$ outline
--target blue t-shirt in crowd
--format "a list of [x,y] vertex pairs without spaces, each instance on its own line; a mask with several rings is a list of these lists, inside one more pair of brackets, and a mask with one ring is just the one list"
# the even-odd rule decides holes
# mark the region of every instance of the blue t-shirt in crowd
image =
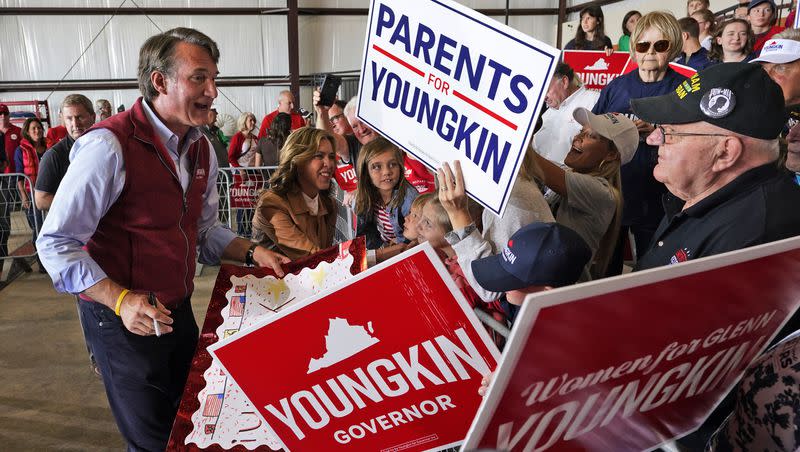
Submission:
[[[656,228],[664,214],[660,196],[666,192],[664,185],[656,181],[653,176],[653,170],[657,162],[657,147],[649,146],[642,139],[631,162],[621,167],[622,188],[624,203],[622,224],[626,226],[639,225],[649,225]],[[648,83],[642,81],[637,70],[616,78],[603,89],[592,113],[597,114],[612,112],[624,114],[634,120],[638,119],[631,111],[630,100],[635,99],[663,95],[674,91],[686,77],[669,68],[661,81]]]
[[708,58],[708,52],[705,48],[701,47],[698,51],[694,53],[687,59],[685,53],[681,53],[678,58],[676,58],[675,62],[692,68],[699,72],[710,66],[717,64],[717,62],[713,61]]

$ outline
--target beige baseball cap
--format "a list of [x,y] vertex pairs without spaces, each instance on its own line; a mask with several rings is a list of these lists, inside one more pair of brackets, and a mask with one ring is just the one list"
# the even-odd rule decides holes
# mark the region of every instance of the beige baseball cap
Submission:
[[632,159],[639,145],[639,134],[637,128],[631,119],[624,115],[617,113],[606,113],[599,115],[594,114],[586,108],[580,107],[573,111],[573,115],[574,119],[584,126],[589,126],[597,133],[613,142],[620,154],[621,165],[629,163]]

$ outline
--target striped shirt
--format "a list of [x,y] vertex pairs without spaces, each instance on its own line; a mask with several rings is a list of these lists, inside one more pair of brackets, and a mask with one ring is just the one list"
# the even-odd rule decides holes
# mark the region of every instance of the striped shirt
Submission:
[[377,226],[379,232],[384,243],[389,243],[395,241],[396,235],[391,220],[389,211],[386,207],[375,204],[374,208]]

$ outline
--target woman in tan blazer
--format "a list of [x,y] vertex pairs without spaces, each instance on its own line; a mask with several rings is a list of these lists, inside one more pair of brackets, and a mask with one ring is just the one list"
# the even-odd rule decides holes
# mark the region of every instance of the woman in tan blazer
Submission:
[[295,130],[287,139],[281,151],[279,167],[270,179],[270,189],[260,195],[255,211],[253,226],[265,234],[285,255],[294,260],[331,246],[333,243],[337,209],[336,203],[330,192],[331,182],[336,166],[335,140],[329,133],[319,129],[306,127]]

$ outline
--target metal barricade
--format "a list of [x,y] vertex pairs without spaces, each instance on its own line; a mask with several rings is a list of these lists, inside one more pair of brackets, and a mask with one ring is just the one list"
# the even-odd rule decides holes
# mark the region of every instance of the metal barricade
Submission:
[[34,197],[34,188],[29,177],[18,173],[0,174],[0,274],[6,261],[10,261],[14,259],[31,257],[36,256],[35,239],[38,235],[43,219],[42,212],[35,208]]
[[[249,239],[253,238],[252,224],[255,207],[259,194],[269,188],[269,180],[277,167],[271,166],[269,167],[230,167],[220,168],[217,180],[217,186],[220,199],[219,206],[219,217],[221,222],[227,225],[240,236]],[[334,194],[339,201],[338,205],[335,241],[337,243],[352,239],[355,235],[355,226],[353,210],[348,207],[341,205],[344,193],[334,184]]]
[[227,168],[219,168],[216,184],[219,198],[218,203],[218,218],[221,223],[226,225],[232,229],[231,210],[229,196],[229,192],[231,184],[231,176]]

